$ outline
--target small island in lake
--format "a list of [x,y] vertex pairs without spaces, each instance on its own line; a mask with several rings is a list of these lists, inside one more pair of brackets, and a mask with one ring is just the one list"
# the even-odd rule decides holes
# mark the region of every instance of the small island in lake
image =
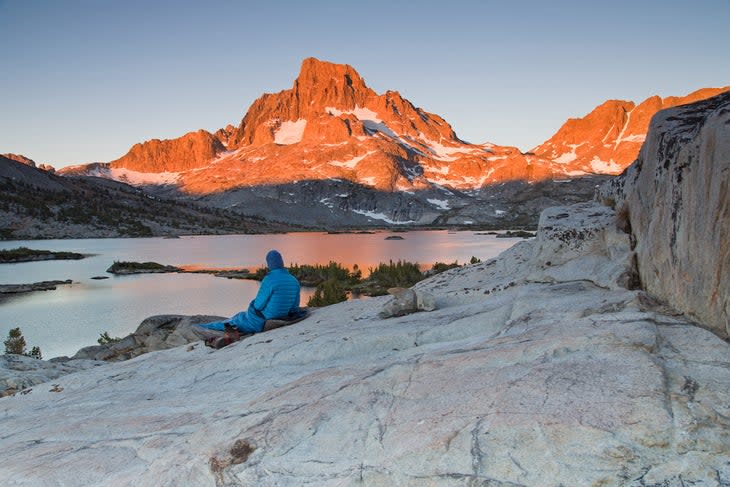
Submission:
[[43,281],[34,283],[22,284],[4,284],[0,285],[0,295],[7,294],[15,294],[32,292],[37,291],[42,291],[55,290],[58,285],[72,284],[71,278],[66,280]]
[[[247,279],[262,280],[267,270],[263,269],[252,272],[247,269],[211,269],[201,268],[194,266],[187,266],[179,267],[170,265],[166,265],[155,262],[140,262],[116,261],[108,268],[106,272],[117,275],[125,275],[151,273],[197,273],[212,274],[218,277],[223,277],[231,279]],[[96,280],[101,277],[95,277]]]
[[87,255],[71,252],[62,251],[57,252],[46,250],[31,249],[26,247],[20,247],[15,249],[0,250],[0,263],[14,263],[38,261],[51,260],[77,260],[85,258]]
[[160,264],[155,262],[122,262],[116,261],[108,268],[106,272],[117,275],[123,275],[147,273],[167,273],[182,272],[182,269],[174,266]]

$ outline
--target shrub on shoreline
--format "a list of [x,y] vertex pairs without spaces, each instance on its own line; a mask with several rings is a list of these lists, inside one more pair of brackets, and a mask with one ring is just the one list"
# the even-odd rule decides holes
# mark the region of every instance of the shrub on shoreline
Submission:
[[394,287],[410,287],[426,277],[421,271],[418,264],[406,261],[400,261],[394,262],[391,260],[387,263],[380,263],[377,267],[369,269],[370,273],[368,277],[355,287],[363,294],[373,296],[386,295],[388,289]]
[[315,287],[329,280],[335,280],[346,286],[354,285],[360,282],[362,278],[362,273],[356,264],[352,271],[338,263],[331,261],[326,265],[310,265],[306,264],[302,265],[295,264],[287,268],[289,272],[298,279],[303,286],[311,287]]
[[100,337],[96,340],[99,345],[109,345],[120,341],[123,339],[120,337],[112,337],[110,336],[108,331],[103,331],[105,332],[100,333]]
[[347,300],[347,293],[344,289],[339,281],[335,279],[328,279],[318,285],[313,296],[308,301],[307,306],[314,307],[321,307],[341,302]]
[[[318,307],[345,301],[349,292],[371,296],[387,295],[387,289],[395,287],[410,287],[427,277],[461,266],[457,261],[448,263],[435,262],[430,270],[422,272],[418,263],[399,260],[395,262],[391,260],[387,263],[381,263],[375,268],[369,268],[369,276],[363,279],[361,270],[356,264],[351,271],[342,264],[332,261],[325,265],[293,264],[287,268],[292,275],[297,278],[303,287],[316,287],[315,294],[307,305]],[[167,266],[154,262],[116,262],[106,271],[115,274],[129,274],[151,272],[171,272],[208,273],[227,278],[246,279],[261,281],[269,271],[265,266],[252,271],[245,269],[224,271],[212,269],[187,270],[172,266]],[[471,264],[481,262],[476,257],[471,257]]]
[[26,352],[26,341],[19,327],[9,330],[8,337],[4,342],[5,348],[5,354],[10,354],[21,355],[42,360],[42,354],[40,348],[37,346],[32,347],[31,352]]

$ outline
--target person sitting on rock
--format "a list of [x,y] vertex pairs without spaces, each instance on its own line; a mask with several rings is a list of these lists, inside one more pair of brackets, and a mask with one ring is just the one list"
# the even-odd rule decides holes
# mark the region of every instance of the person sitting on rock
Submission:
[[196,332],[200,335],[206,336],[206,330],[211,330],[217,332],[230,332],[233,326],[239,333],[251,334],[263,331],[266,320],[275,319],[286,319],[300,314],[300,283],[284,266],[283,258],[277,250],[270,250],[266,256],[266,261],[269,271],[262,281],[256,297],[249,305],[247,311],[239,312],[228,320],[196,325]]

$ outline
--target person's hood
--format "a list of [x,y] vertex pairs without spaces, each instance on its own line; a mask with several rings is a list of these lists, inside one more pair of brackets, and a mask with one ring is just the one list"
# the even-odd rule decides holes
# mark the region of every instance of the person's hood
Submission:
[[272,270],[276,269],[280,269],[284,268],[284,264],[283,259],[280,253],[276,250],[270,250],[266,256],[266,260],[268,268]]

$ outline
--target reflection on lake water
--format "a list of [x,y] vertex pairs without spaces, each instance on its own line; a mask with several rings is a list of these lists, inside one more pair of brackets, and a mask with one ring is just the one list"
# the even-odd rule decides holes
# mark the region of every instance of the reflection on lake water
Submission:
[[[0,265],[0,284],[13,284],[72,279],[74,284],[60,286],[55,290],[0,298],[0,335],[4,339],[11,328],[20,327],[29,347],[40,346],[45,358],[73,354],[81,347],[95,344],[100,333],[107,330],[111,336],[123,336],[133,331],[145,317],[161,314],[204,314],[229,316],[245,308],[258,289],[257,281],[231,280],[204,274],[148,274],[125,276],[112,276],[104,271],[115,261],[151,261],[175,266],[192,265],[210,268],[263,267],[266,252],[274,247],[281,252],[287,264],[325,264],[332,260],[350,267],[356,264],[363,270],[389,260],[406,260],[419,263],[425,268],[438,261],[466,263],[473,255],[485,261],[516,243],[516,239],[498,239],[490,235],[478,235],[473,232],[418,231],[398,234],[404,240],[384,240],[393,233],[351,234],[298,233],[270,235],[193,236],[178,238],[45,240],[0,242],[0,250],[22,246],[57,251],[72,251],[92,255],[86,259],[75,261],[47,261]],[[312,289],[304,289],[302,299],[303,305],[312,293]],[[92,280],[93,276],[111,276],[104,280]]]

